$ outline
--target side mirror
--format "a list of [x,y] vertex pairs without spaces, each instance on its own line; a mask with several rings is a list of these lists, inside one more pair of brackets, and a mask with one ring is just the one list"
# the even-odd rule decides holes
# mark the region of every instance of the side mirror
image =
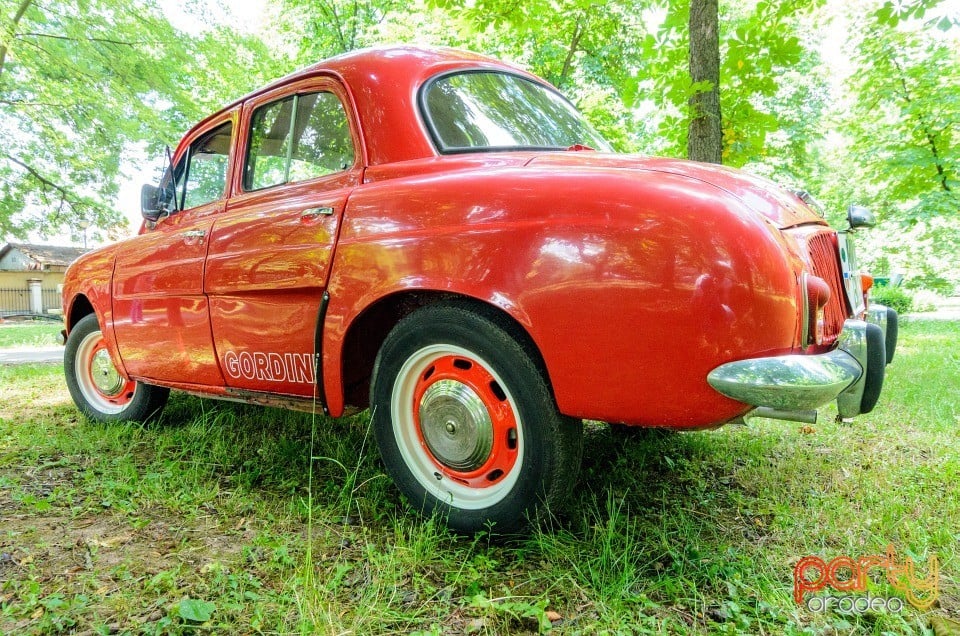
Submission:
[[159,187],[148,184],[144,184],[141,189],[141,214],[147,220],[151,222],[156,222],[162,215],[164,211],[161,206],[160,201],[160,195],[161,191]]
[[847,216],[850,227],[850,229],[867,228],[873,227],[876,223],[874,214],[867,208],[856,205],[850,205],[847,212]]

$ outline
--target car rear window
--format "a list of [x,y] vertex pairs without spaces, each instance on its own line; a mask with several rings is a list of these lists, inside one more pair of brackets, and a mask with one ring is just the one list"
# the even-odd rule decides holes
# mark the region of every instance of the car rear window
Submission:
[[555,90],[521,76],[508,73],[488,71],[469,71],[439,76],[426,84],[421,93],[421,108],[437,148],[442,152],[466,152],[482,150],[541,149],[564,149],[580,144],[599,150],[610,150],[609,145],[586,121],[576,108]]

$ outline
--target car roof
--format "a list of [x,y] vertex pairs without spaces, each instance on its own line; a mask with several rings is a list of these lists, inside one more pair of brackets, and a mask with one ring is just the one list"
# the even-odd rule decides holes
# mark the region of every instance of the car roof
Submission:
[[419,87],[432,76],[459,69],[487,69],[511,72],[542,82],[542,80],[518,68],[483,55],[451,48],[396,45],[369,48],[343,54],[301,69],[237,99],[198,123],[191,131],[203,126],[207,122],[255,97],[293,82],[318,76],[332,76],[341,81],[353,103],[364,137],[368,166],[433,156],[437,153],[423,125],[416,102]]

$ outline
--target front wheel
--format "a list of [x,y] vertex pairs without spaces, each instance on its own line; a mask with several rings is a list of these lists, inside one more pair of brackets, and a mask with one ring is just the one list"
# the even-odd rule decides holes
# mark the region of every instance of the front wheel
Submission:
[[398,323],[387,337],[376,359],[371,390],[374,430],[386,469],[402,492],[427,514],[439,512],[451,528],[468,533],[491,527],[498,532],[510,532],[556,508],[563,502],[573,485],[579,468],[582,445],[582,423],[558,413],[546,379],[528,350],[495,318],[460,305],[447,304],[424,307]]
[[168,389],[145,384],[128,379],[113,363],[106,346],[96,315],[91,314],[78,321],[67,338],[64,355],[64,366],[67,386],[76,405],[87,418],[101,422],[126,421],[144,422],[158,415],[165,405],[169,393]]

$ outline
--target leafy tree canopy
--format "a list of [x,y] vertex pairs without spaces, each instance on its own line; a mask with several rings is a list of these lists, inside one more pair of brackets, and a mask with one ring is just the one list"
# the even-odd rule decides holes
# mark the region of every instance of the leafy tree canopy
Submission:
[[[107,230],[119,221],[114,201],[121,169],[132,148],[156,149],[174,141],[200,116],[266,81],[323,58],[360,47],[395,42],[458,46],[525,66],[561,88],[619,150],[684,156],[692,95],[714,87],[691,83],[687,62],[690,3],[661,0],[529,0],[507,3],[489,0],[268,0],[261,32],[243,36],[226,26],[208,25],[195,36],[177,31],[153,1],[98,0],[58,3],[47,0],[0,0],[0,120],[7,142],[0,152],[0,228],[6,236],[78,227],[80,220]],[[849,202],[873,205],[886,225],[866,239],[877,243],[861,254],[882,253],[880,264],[911,273],[921,284],[946,287],[960,280],[960,225],[957,221],[960,159],[960,17],[949,12],[955,0],[720,0],[719,5],[720,80],[723,162],[764,174],[789,187],[807,189],[822,197],[837,224]]]
[[22,238],[30,232],[44,234],[71,231],[76,235],[83,224],[107,230],[116,227],[122,218],[113,205],[121,165],[134,144],[142,142],[155,151],[165,143],[172,143],[206,111],[225,101],[223,86],[229,86],[234,98],[259,81],[256,57],[266,49],[258,42],[247,40],[221,27],[194,38],[174,29],[154,4],[130,0],[82,0],[68,4],[46,0],[3,0],[0,4],[2,43],[0,50],[0,119],[5,143],[0,152],[0,232]]

